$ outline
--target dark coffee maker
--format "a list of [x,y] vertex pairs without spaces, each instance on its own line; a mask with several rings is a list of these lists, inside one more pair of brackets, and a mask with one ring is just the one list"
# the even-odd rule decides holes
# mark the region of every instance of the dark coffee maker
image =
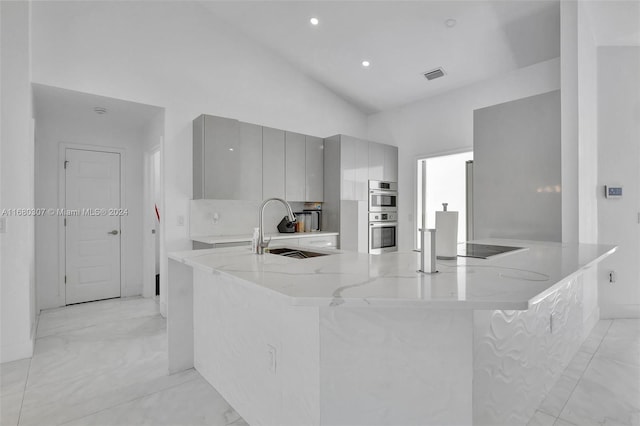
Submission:
[[277,226],[278,231],[281,233],[294,233],[296,229],[295,222],[293,222],[289,221],[287,216],[284,216]]

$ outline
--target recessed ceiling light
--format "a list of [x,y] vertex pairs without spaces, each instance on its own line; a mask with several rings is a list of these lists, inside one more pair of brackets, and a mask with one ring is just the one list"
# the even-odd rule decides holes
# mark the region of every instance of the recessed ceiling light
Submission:
[[229,151],[234,151],[234,149],[233,148],[229,148]]
[[107,109],[103,107],[94,107],[93,109],[96,114],[102,115],[107,113]]
[[369,61],[365,60],[363,61],[362,62],[362,66],[366,68],[370,66],[371,65]]
[[449,28],[452,28],[456,26],[457,24],[457,20],[452,18],[450,18],[445,21],[445,25]]
[[311,25],[316,26],[320,23],[319,22],[318,18],[313,17],[309,19],[311,20],[310,21]]

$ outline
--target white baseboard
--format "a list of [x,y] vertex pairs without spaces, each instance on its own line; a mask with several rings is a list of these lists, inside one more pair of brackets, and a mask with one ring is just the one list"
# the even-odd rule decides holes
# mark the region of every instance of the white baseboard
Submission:
[[143,291],[143,287],[142,283],[139,283],[139,284],[127,286],[123,289],[122,294],[122,298],[129,297],[142,296]]
[[601,319],[618,319],[627,318],[640,319],[640,304],[612,304],[610,305],[604,305],[600,307],[601,313]]
[[32,357],[33,356],[34,342],[31,338],[27,340],[17,344],[9,345],[0,345],[0,362],[2,363],[9,362]]

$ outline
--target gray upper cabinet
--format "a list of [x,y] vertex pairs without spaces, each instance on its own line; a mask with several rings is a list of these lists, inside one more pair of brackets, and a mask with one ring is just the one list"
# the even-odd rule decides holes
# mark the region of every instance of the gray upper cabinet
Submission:
[[232,151],[237,154],[234,163],[238,164],[238,168],[230,176],[239,180],[238,193],[234,199],[253,200],[262,200],[262,163],[263,159],[262,146],[262,126],[248,123],[240,122],[240,147],[239,151]]
[[286,200],[291,201],[305,201],[306,174],[305,171],[306,167],[305,136],[299,133],[285,132],[285,188]]
[[193,151],[192,149],[193,167],[192,171],[193,173],[193,199],[200,199],[204,198],[204,120],[204,116],[201,115],[193,121]]
[[239,148],[239,121],[230,119],[211,116],[204,116],[204,198],[211,199],[238,199],[239,189],[239,181],[230,175],[238,164],[239,157],[235,154]]
[[193,169],[193,198],[258,200],[262,197],[260,185],[256,185],[262,174],[262,157],[261,130],[260,126],[240,122],[236,120],[213,116],[203,115],[194,120]]
[[341,135],[339,139],[340,155],[339,159],[340,163],[341,185],[340,198],[342,200],[355,200],[355,178],[356,146],[354,142],[355,139],[350,137]]
[[357,139],[355,141],[355,174],[354,197],[355,200],[364,201],[368,201],[368,188],[369,170],[368,166],[369,156],[369,142],[365,140]]
[[323,182],[324,170],[323,149],[324,143],[321,138],[314,137],[292,132],[285,132],[285,198],[289,201],[323,201]]
[[321,138],[310,136],[305,136],[305,140],[306,150],[305,155],[306,159],[305,163],[306,169],[305,175],[306,179],[305,196],[305,201],[310,201],[321,202],[324,198],[323,190],[324,164],[324,152],[323,154],[324,143]]
[[368,163],[369,171],[369,180],[384,180],[385,150],[385,145],[379,143],[371,142],[369,144],[369,159]]
[[207,115],[201,115],[193,121],[193,199],[260,200],[276,197],[298,202],[309,201],[320,202],[324,200],[324,140],[320,138],[242,122],[232,119]]
[[365,140],[359,139],[344,135],[340,135],[340,144],[342,185],[341,200],[368,200],[369,161],[369,142]]
[[262,142],[262,185],[263,199],[275,197],[281,198],[285,198],[285,131],[266,127],[263,127]]
[[396,182],[398,181],[398,147],[389,145],[384,145],[384,158],[383,179],[381,179],[385,181]]
[[338,231],[340,228],[340,202],[342,195],[343,186],[341,160],[341,151],[340,134],[326,139],[325,138],[323,151],[324,163],[324,191],[322,221],[322,230]]
[[369,159],[368,164],[369,180],[377,180],[397,182],[398,178],[398,148],[394,146],[373,142],[369,142]]

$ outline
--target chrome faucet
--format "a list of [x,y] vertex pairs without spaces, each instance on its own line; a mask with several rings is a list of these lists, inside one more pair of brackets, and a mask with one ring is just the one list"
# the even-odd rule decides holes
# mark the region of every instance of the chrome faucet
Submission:
[[270,240],[266,242],[264,240],[264,227],[263,220],[264,212],[266,205],[271,201],[279,201],[284,204],[287,210],[287,215],[290,222],[295,222],[296,218],[288,202],[283,199],[279,198],[271,198],[264,200],[260,208],[259,215],[259,238],[256,247],[256,254],[264,255],[264,249],[268,247]]

